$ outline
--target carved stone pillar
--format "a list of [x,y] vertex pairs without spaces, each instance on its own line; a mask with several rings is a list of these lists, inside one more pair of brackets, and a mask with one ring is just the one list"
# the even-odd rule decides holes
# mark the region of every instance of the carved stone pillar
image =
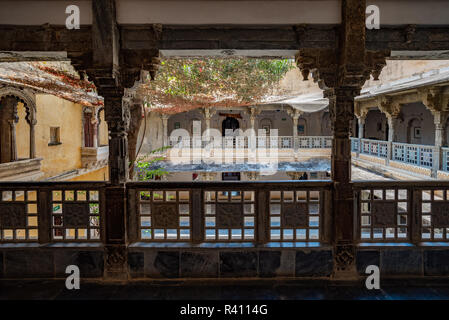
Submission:
[[161,116],[162,121],[162,125],[163,141],[163,147],[168,146],[168,123],[169,115],[163,114]]
[[438,112],[433,112],[435,128],[435,147],[442,147],[445,143],[445,135],[446,137],[445,130],[445,122],[444,122],[447,116],[447,112],[443,112],[437,111]]
[[292,133],[293,143],[292,141],[294,151],[297,151],[297,146],[298,128],[297,130],[298,124],[298,120],[302,113],[301,111],[294,109],[293,109],[288,112],[292,119],[293,123]]
[[353,237],[354,223],[353,214],[354,206],[353,191],[351,181],[351,155],[350,134],[354,112],[354,97],[358,95],[360,90],[353,87],[341,87],[333,90],[329,96],[329,104],[333,133],[332,160],[332,179],[334,182],[333,213],[334,231],[334,278],[352,278],[356,275],[355,260],[355,247],[353,244]]
[[391,53],[387,51],[368,51],[365,46],[366,36],[366,28],[365,19],[366,1],[356,0],[343,0],[341,15],[342,21],[339,31],[338,50],[316,49],[301,49],[296,57],[296,62],[306,80],[310,70],[314,78],[329,100],[329,106],[333,135],[332,158],[332,177],[333,183],[332,212],[330,217],[333,227],[331,239],[334,249],[334,261],[332,279],[358,279],[355,261],[354,224],[354,207],[353,190],[351,180],[351,149],[350,140],[351,126],[354,115],[354,97],[360,94],[360,89],[371,74],[376,80],[385,64],[385,57]]
[[361,117],[357,117],[358,121],[358,137],[359,139],[363,139],[364,137],[364,129],[365,125],[366,117],[360,116]]
[[18,159],[17,151],[16,132],[16,124],[19,120],[17,106],[18,106],[18,102],[17,98],[13,97],[7,97],[6,99],[5,97],[7,108],[8,106],[11,111],[11,117],[8,121],[10,128],[10,161],[17,161]]
[[19,160],[18,159],[17,155],[16,136],[16,130],[15,126],[16,122],[13,120],[8,120],[8,122],[10,126],[10,133],[11,141],[10,146],[11,162]]
[[122,103],[123,90],[118,89],[99,93],[104,97],[105,115],[109,131],[109,174],[111,185],[106,187],[105,194],[106,205],[105,236],[104,242],[105,250],[105,267],[104,274],[105,278],[115,280],[122,280],[127,279],[127,240],[125,224],[126,218],[126,191],[124,183],[128,180],[128,149],[127,132],[129,124],[129,110],[126,105]]
[[388,141],[390,142],[394,142],[395,131],[396,127],[396,117],[395,117],[392,115],[387,115],[388,129]]
[[104,95],[105,115],[106,121],[108,125],[109,135],[109,166],[110,180],[112,184],[118,184],[125,183],[128,178],[128,146],[127,131],[129,124],[129,109],[122,104],[122,95]]
[[205,122],[206,131],[210,129],[211,127],[210,122],[211,124],[211,119],[214,113],[215,112],[211,112],[210,108],[205,108],[203,109]]
[[35,126],[37,122],[35,119],[33,119],[29,122],[30,128],[30,157],[31,159],[36,158],[36,154],[35,137]]
[[433,162],[432,175],[435,179],[438,175],[438,170],[441,170],[440,166],[442,162],[442,153],[441,148],[445,143],[445,138],[446,134],[445,129],[445,121],[447,117],[447,112],[436,111],[432,112],[434,117],[435,133],[435,147],[433,155]]

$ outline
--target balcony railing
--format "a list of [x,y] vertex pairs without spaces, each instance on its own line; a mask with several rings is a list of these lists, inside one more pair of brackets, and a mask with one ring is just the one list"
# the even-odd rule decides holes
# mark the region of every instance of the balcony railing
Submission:
[[231,136],[215,138],[209,140],[205,137],[170,137],[168,142],[170,146],[177,148],[224,148],[222,149],[230,148],[245,149],[253,147],[260,148],[295,149],[307,149],[332,148],[332,137],[326,136],[303,136],[299,137],[287,136],[278,136],[274,137],[270,136],[241,136],[237,137]]
[[[260,182],[156,182],[148,183],[132,182],[126,184],[128,208],[126,213],[129,242],[134,243],[154,242],[204,244],[224,243],[247,244],[328,243],[331,232],[332,182],[324,181],[286,181]],[[0,183],[0,243],[33,243],[41,244],[71,242],[87,246],[91,243],[103,242],[105,229],[105,183],[84,182],[65,182],[17,183]],[[449,182],[417,181],[408,182],[390,181],[353,182],[355,204],[354,211],[355,241],[362,243],[406,243],[437,242],[449,244]]]
[[[329,214],[326,202],[330,199],[331,183],[327,182],[223,182],[175,183],[167,182],[145,183],[127,183],[128,207],[128,237],[131,242],[188,242],[195,243],[238,242],[255,243],[278,242],[323,242],[327,240],[323,222]],[[21,242],[49,243],[70,242],[82,243],[101,242],[104,238],[105,183],[46,182],[44,183],[16,183],[0,184],[0,243]]]
[[439,151],[437,147],[426,145],[420,145],[365,139],[351,138],[351,151],[360,154],[364,154],[376,157],[387,161],[391,160],[427,169],[448,171],[448,164],[449,160],[448,155],[449,148],[441,148],[442,159],[442,163],[438,169],[438,162],[434,162],[435,154]]
[[449,242],[449,182],[403,182],[389,181],[387,182],[370,182],[354,183],[355,196],[357,204],[356,208],[357,226],[357,238],[359,242],[374,242],[378,243],[405,242],[419,243],[424,242]]
[[60,242],[99,242],[102,238],[104,215],[104,189],[105,183],[73,183],[69,182],[63,183],[56,182],[16,183],[0,183],[0,242],[37,242],[41,243]]
[[449,148],[442,148],[442,170],[448,172],[449,172]]
[[428,168],[432,168],[433,164],[433,156],[434,148],[433,146],[417,145],[408,144],[392,142],[392,159],[398,161],[415,165]]
[[331,183],[327,182],[216,182],[181,183],[160,182],[156,183],[127,183],[129,199],[133,199],[130,207],[129,218],[133,241],[154,242],[243,242],[254,243],[277,242],[322,242],[326,240],[323,223],[324,217],[328,214],[325,199],[329,199]]

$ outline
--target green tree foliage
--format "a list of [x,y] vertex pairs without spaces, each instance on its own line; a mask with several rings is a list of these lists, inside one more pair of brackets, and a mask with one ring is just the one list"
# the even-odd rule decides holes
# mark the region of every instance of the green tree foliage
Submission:
[[212,106],[218,103],[222,105],[242,105],[256,103],[277,89],[277,85],[289,70],[295,67],[292,59],[275,59],[227,58],[225,59],[171,59],[163,60],[155,80],[147,83],[143,86],[144,94],[147,98],[147,102],[154,108],[169,107],[181,108],[191,106],[199,107],[204,106]]
[[165,157],[161,156],[157,157],[152,156],[156,154],[161,153],[170,148],[170,146],[160,148],[151,151],[146,155],[138,158],[136,161],[137,177],[138,181],[144,181],[153,180],[157,176],[161,177],[170,173],[162,167],[156,165],[159,163],[164,161]]

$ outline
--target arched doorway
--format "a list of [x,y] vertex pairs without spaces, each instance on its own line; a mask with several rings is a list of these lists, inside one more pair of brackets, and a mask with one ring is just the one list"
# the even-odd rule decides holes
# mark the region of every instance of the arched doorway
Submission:
[[232,131],[239,129],[239,121],[235,118],[231,117],[227,117],[223,120],[222,125],[222,136],[225,136],[226,130],[231,129],[232,129]]
[[367,114],[365,121],[364,130],[364,138],[375,140],[388,140],[388,131],[387,127],[388,125],[386,115],[377,109],[370,109]]
[[412,118],[414,119],[409,120],[407,128],[407,143],[412,144],[420,144],[422,143],[421,134],[422,126],[422,122],[421,120],[417,118]]

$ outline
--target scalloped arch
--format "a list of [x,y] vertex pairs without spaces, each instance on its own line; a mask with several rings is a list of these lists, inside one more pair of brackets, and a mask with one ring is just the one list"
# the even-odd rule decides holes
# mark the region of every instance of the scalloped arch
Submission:
[[27,122],[35,121],[36,109],[35,97],[30,95],[26,92],[24,90],[12,87],[2,87],[4,88],[0,88],[0,100],[5,97],[11,96],[16,98],[20,100],[19,101],[23,103],[26,109],[26,114],[27,112],[26,118]]

